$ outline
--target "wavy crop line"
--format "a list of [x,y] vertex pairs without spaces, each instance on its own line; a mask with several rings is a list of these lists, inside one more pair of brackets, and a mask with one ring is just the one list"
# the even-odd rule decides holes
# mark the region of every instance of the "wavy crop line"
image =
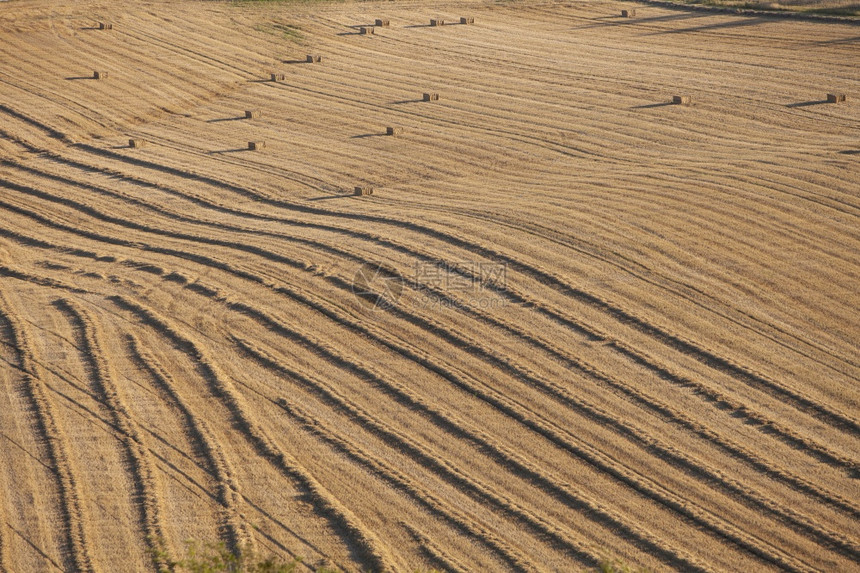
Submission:
[[157,569],[161,570],[169,564],[162,556],[168,544],[162,522],[162,510],[159,493],[161,489],[160,481],[154,471],[150,452],[141,437],[139,425],[128,409],[114,381],[115,377],[101,347],[101,342],[105,337],[98,323],[79,304],[67,299],[56,299],[53,304],[67,318],[73,329],[81,357],[88,370],[95,396],[107,409],[119,440],[123,445],[131,479],[135,489],[134,498],[139,500],[138,505],[140,524],[145,536],[145,541]]
[[64,557],[64,565],[66,569],[82,573],[93,573],[94,569],[89,550],[89,545],[77,476],[67,450],[68,440],[58,424],[53,405],[48,397],[45,385],[40,376],[40,370],[29,336],[13,313],[5,296],[0,290],[0,318],[4,322],[10,342],[16,350],[18,366],[23,374],[28,401],[36,417],[36,425],[44,443],[56,476],[60,495],[64,534],[68,544],[68,552]]
[[384,572],[395,570],[390,554],[375,534],[370,530],[345,506],[319,483],[292,455],[281,449],[255,420],[242,398],[233,385],[202,352],[197,344],[177,331],[152,311],[122,296],[117,295],[108,297],[117,307],[132,314],[143,324],[152,329],[189,357],[196,364],[198,371],[210,387],[211,391],[227,408],[243,435],[261,456],[302,487],[321,513],[326,516],[352,539],[363,559],[377,571]]
[[[403,434],[348,400],[319,378],[306,376],[280,363],[264,351],[241,339],[234,337],[234,341],[243,353],[268,369],[295,379],[347,414],[349,418],[399,451],[408,455],[421,465],[479,502],[495,506],[500,514],[515,518],[524,526],[532,529],[539,538],[546,538],[555,545],[562,547],[579,560],[591,565],[598,564],[599,558],[590,549],[567,539],[568,533],[548,523],[499,493],[494,492],[479,480],[468,477],[460,470],[445,460],[440,458],[411,438]],[[461,522],[451,518],[452,512],[433,502],[433,509],[456,524]],[[423,499],[429,494],[413,484],[409,490]],[[376,467],[382,461],[376,458],[370,461],[364,459],[364,465]],[[281,406],[285,400],[292,409],[296,406],[282,397]],[[391,475],[385,478],[391,480]]]
[[[857,508],[847,499],[822,489],[771,464],[746,448],[706,427],[675,408],[609,375],[562,350],[549,342],[527,334],[500,319],[489,318],[469,307],[459,306],[462,310],[495,327],[502,328],[527,343],[562,361],[571,368],[596,381],[618,390],[634,402],[662,419],[680,427],[710,442],[730,455],[772,478],[783,482],[796,490],[856,516]],[[815,524],[808,517],[773,502],[757,492],[724,475],[721,471],[689,456],[677,449],[652,438],[633,427],[620,421],[594,404],[573,396],[565,389],[551,382],[542,383],[541,391],[652,451],[666,461],[670,461],[680,469],[709,485],[718,487],[756,509],[763,510],[820,541],[827,547],[835,547],[848,556],[857,559],[860,555],[856,542],[843,535]],[[844,463],[853,472],[857,466],[850,460],[839,458],[840,464]],[[738,405],[750,418],[767,419]],[[457,346],[465,349],[468,344],[458,341]],[[609,346],[619,345],[623,343],[612,341]],[[774,434],[781,430],[776,426]],[[470,340],[469,344],[479,344]]]
[[469,573],[470,569],[461,563],[442,548],[435,544],[424,534],[414,527],[405,522],[400,522],[400,525],[408,531],[414,540],[431,561],[441,566],[446,571],[450,573]]
[[[439,373],[451,383],[481,400],[572,454],[622,483],[640,494],[677,513],[746,551],[761,558],[791,570],[802,571],[809,568],[780,550],[750,535],[694,503],[672,492],[650,479],[644,477],[573,435],[539,413],[532,411],[483,383],[449,372],[437,365],[432,365],[432,371]],[[273,332],[302,344],[307,344],[309,339],[259,311],[243,303],[231,302],[228,306],[254,320]],[[311,349],[327,360],[346,369],[354,374],[377,383],[385,378],[371,366],[348,361],[334,354],[323,345],[311,343]],[[423,360],[414,352],[409,352],[417,360]]]
[[[754,554],[776,563],[785,563],[785,559],[753,542],[752,538],[729,525],[717,525],[709,518],[697,511],[694,518],[711,529],[720,536],[730,540]],[[545,428],[543,422],[535,427],[533,413],[519,413],[519,406],[512,410],[506,406],[507,400],[499,396],[490,397],[470,383],[465,383],[464,388],[473,393],[477,391],[484,401],[489,400],[490,404],[518,420],[552,440],[557,440],[558,435],[556,431]],[[639,479],[631,480],[621,480],[641,493],[646,492],[646,497],[650,497],[659,503],[666,505],[667,500],[665,494],[659,494],[649,486],[643,490]],[[583,450],[575,445],[571,450],[571,444],[563,439],[559,444],[576,455],[580,455]],[[125,244],[130,242],[118,239],[111,239],[90,233],[86,235],[94,235],[99,239],[107,239],[108,242]],[[444,376],[457,385],[461,387],[464,383],[455,376],[447,375],[443,371]],[[439,366],[425,360],[421,364],[425,364],[435,372],[439,372]],[[677,510],[687,504],[669,502],[667,507]],[[625,475],[628,471],[615,472],[608,470],[610,474],[620,478]],[[688,517],[693,518],[694,514],[688,511],[680,512]],[[76,229],[68,228],[72,232],[78,234],[83,232]],[[613,464],[606,466],[598,462],[598,467],[607,467],[611,468]],[[252,277],[253,282],[260,282],[259,277]],[[216,266],[223,269],[225,265],[221,263]],[[595,460],[593,456],[587,456],[586,459]],[[187,254],[181,256],[188,258]],[[490,391],[495,396],[496,392]],[[195,255],[195,259],[201,258]],[[674,497],[673,493],[668,496]],[[248,274],[242,272],[243,276]]]
[[[703,399],[731,409],[733,414],[749,424],[754,424],[761,432],[771,435],[789,445],[799,449],[808,455],[830,465],[841,468],[852,474],[858,471],[858,462],[836,452],[817,441],[800,434],[777,421],[752,410],[741,402],[706,384],[689,378],[675,371],[671,367],[662,365],[654,358],[618,340],[610,340],[607,346],[641,366],[653,372],[659,377],[679,387],[690,388]],[[834,502],[842,509],[860,516],[860,511],[851,501],[838,499]],[[798,482],[795,486],[805,490],[808,486]],[[835,501],[821,498],[827,504]]]
[[[373,382],[383,387],[384,391],[394,394],[405,405],[427,416],[438,426],[457,438],[472,442],[479,450],[493,459],[502,467],[529,481],[564,504],[583,513],[588,519],[658,557],[669,565],[689,571],[708,571],[707,566],[681,550],[668,549],[649,532],[628,523],[620,515],[564,484],[557,478],[524,459],[481,431],[434,409],[400,386],[378,378]],[[407,453],[430,470],[447,479],[452,484],[492,503],[505,512],[511,511],[510,505],[504,500],[486,496],[484,491],[488,486],[470,483],[475,480],[463,476],[460,471],[434,456],[414,440],[373,416],[338,392],[336,388],[312,374],[299,372],[247,340],[233,336],[234,341],[242,352],[269,370],[297,381],[354,421],[389,444],[398,451]],[[597,551],[584,547],[576,551],[592,565],[597,565],[601,560]],[[312,351],[321,352],[318,345]],[[307,339],[304,344],[312,344]]]
[[87,151],[138,164],[148,168],[159,168],[173,175],[186,177],[252,197],[256,200],[303,212],[356,219],[371,220],[406,228],[430,235],[475,253],[503,262],[563,294],[574,298],[591,306],[681,352],[690,356],[709,367],[716,369],[740,381],[768,392],[790,402],[796,407],[831,425],[860,434],[860,422],[840,412],[821,404],[797,391],[786,387],[764,376],[717,355],[678,335],[674,335],[596,296],[569,285],[548,271],[534,267],[491,249],[470,242],[460,237],[421,225],[378,216],[368,216],[342,213],[292,204],[282,201],[265,198],[257,193],[219,180],[127,157],[105,150],[84,146]]
[[241,513],[242,501],[242,494],[234,472],[226,456],[205,421],[194,414],[190,406],[178,392],[178,385],[169,373],[165,371],[154,357],[143,349],[137,338],[129,333],[126,338],[126,345],[130,356],[137,366],[151,378],[155,384],[170,400],[173,406],[180,412],[188,437],[205,459],[205,465],[214,477],[217,487],[221,526],[229,549],[238,553],[249,547],[253,552],[254,535],[247,529],[245,516]]
[[430,514],[447,521],[462,532],[487,546],[514,570],[522,572],[533,571],[537,568],[522,552],[502,539],[490,529],[456,508],[451,507],[434,494],[422,488],[411,478],[398,470],[391,464],[374,456],[348,439],[323,427],[316,419],[294,403],[282,397],[276,402],[289,416],[300,423],[307,431],[316,436],[375,475],[389,483],[395,488],[426,508]]
[[[255,277],[255,282],[259,282],[259,279]],[[221,264],[220,263],[219,268],[223,267],[223,264]],[[258,251],[260,249],[256,249],[255,247],[254,251]],[[415,317],[412,317],[412,320],[416,320]],[[279,256],[279,257],[277,258],[282,259],[284,258]],[[509,368],[511,366],[509,365],[505,365]],[[482,353],[482,354],[487,355],[486,353]],[[114,241],[119,241],[115,239],[114,239]],[[187,254],[186,257],[187,259]],[[245,274],[247,273],[242,273]],[[408,316],[407,319],[409,318]]]
[[[799,435],[786,427],[758,414],[751,414],[749,419],[754,419],[759,429],[792,445],[803,445],[802,451],[828,463],[842,464],[850,471],[855,471],[856,463],[843,457],[828,451],[825,447]],[[106,194],[148,209],[152,209],[163,215],[185,221],[213,226],[227,230],[251,233],[251,230],[210,222],[198,220],[168,212],[135,199],[87,184],[75,182],[63,177],[45,174],[33,169],[15,165],[16,167],[54,179],[90,189],[102,194]],[[303,221],[302,225],[315,227],[374,241],[402,252],[406,252],[423,260],[444,263],[404,246],[363,233],[325,225],[318,225]],[[601,339],[599,334],[534,302],[535,309],[559,324],[582,333],[592,339]],[[354,258],[349,252],[323,245],[315,241],[299,239],[278,233],[265,232],[261,234],[298,242]],[[509,284],[505,289],[499,289],[497,293],[516,303],[522,303],[527,299],[514,291]],[[249,214],[224,207],[220,207],[201,199],[205,207],[241,216],[252,216]],[[660,373],[660,367],[642,358],[641,353],[635,361],[645,367]],[[265,216],[253,216],[265,220],[281,220],[281,218]],[[747,412],[745,408],[739,408],[735,412],[745,417]],[[779,472],[770,472],[771,477],[785,475]],[[487,322],[483,315],[475,314],[479,319]],[[466,277],[480,281],[480,277]],[[812,490],[802,487],[803,491],[807,492]],[[467,271],[457,270],[468,275]],[[299,224],[288,219],[290,223]],[[469,308],[462,308],[468,312]]]
[[[829,463],[834,463],[847,464],[848,469],[853,471],[856,466],[852,461],[827,452],[823,446],[817,445],[812,440],[801,438],[788,428],[765,418],[758,414],[749,415],[757,420],[759,429],[767,428],[767,433],[775,436],[793,445],[801,444],[804,446],[803,451],[816,456]],[[807,485],[800,485],[783,471],[767,471],[768,475],[780,479],[788,478],[787,483],[796,489],[800,486],[800,491],[806,493],[817,494],[816,490]],[[643,361],[640,356],[636,361],[646,367],[654,370],[660,368],[646,361]],[[215,225],[215,223],[207,223],[191,219],[177,215],[172,216],[198,223],[210,224]],[[765,466],[761,463],[757,461],[753,463],[753,467],[759,471]],[[120,196],[121,199],[132,201],[138,205],[146,206],[146,204],[139,201]],[[743,461],[749,461],[752,459],[748,456],[736,456],[737,450],[735,450],[734,455]],[[509,298],[521,299],[514,292],[506,293]],[[110,193],[113,197],[114,193],[99,189],[94,188],[97,192],[104,193]],[[473,313],[481,320],[487,321],[487,319],[478,313]],[[518,336],[523,337],[528,341],[529,337],[518,332],[514,333]],[[248,232],[248,230],[229,227],[230,230],[239,230]],[[81,183],[75,183],[73,184],[89,187],[89,185]],[[270,235],[276,235],[286,239],[290,238],[274,233]],[[318,244],[313,241],[301,241],[316,245]],[[49,176],[55,178],[65,181],[65,178],[61,178],[57,176]],[[558,322],[562,319],[554,316],[553,319]],[[578,331],[582,327],[578,325],[574,325]],[[596,334],[584,331],[592,336],[596,336]],[[738,412],[746,412],[746,409],[742,408]],[[492,323],[496,326],[500,326],[493,320]],[[471,309],[465,308],[464,310],[468,311]],[[505,329],[514,332],[510,328]]]
[[530,277],[560,293],[594,308],[623,323],[627,324],[663,344],[693,358],[708,367],[719,371],[749,386],[766,391],[836,428],[860,434],[860,422],[850,416],[819,403],[801,392],[783,385],[765,376],[719,355],[678,334],[674,334],[645,320],[622,308],[572,285],[548,270],[535,267],[489,247],[483,246],[448,232],[435,229],[422,224],[376,215],[365,215],[332,211],[273,199],[225,181],[138,159],[126,157],[115,152],[81,144],[80,149],[116,160],[167,173],[179,177],[194,180],[233,192],[266,204],[299,212],[385,224],[407,229],[430,236],[492,260],[507,264],[510,268]]

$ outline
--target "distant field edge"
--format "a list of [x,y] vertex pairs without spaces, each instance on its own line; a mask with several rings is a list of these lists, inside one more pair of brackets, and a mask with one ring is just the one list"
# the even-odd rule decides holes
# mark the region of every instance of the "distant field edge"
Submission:
[[825,7],[818,8],[812,5],[805,5],[789,4],[781,5],[777,2],[745,2],[733,0],[636,0],[640,3],[674,9],[680,9],[750,16],[759,16],[800,20],[859,25],[860,21],[860,3],[854,3],[841,8]]

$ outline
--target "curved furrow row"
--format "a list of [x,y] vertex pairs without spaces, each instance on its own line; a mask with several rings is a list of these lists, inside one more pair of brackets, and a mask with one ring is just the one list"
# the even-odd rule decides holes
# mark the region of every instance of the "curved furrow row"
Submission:
[[[604,424],[609,424],[615,431],[619,431],[618,422],[614,420],[612,416],[604,412],[602,416],[599,409],[572,398],[564,391],[557,389],[548,388],[545,383],[538,381],[532,375],[531,379],[526,381],[532,385],[537,385],[556,397],[560,397],[569,405],[573,405],[577,407],[579,411]],[[761,507],[761,501],[754,496],[735,487],[731,487],[725,479],[715,479],[720,475],[716,472],[701,468],[684,456],[676,451],[671,457],[677,461],[679,460],[683,461],[682,466],[688,470],[695,469],[694,474],[701,478],[703,475],[707,477],[709,481],[716,480],[722,487],[726,487],[736,495],[740,495],[749,502],[752,501],[753,505]],[[776,514],[783,518],[787,517],[797,524],[801,524],[807,530],[818,534],[818,537],[828,539],[828,533],[820,532],[816,527],[797,519],[799,518],[790,516],[785,512],[780,510],[771,503],[769,509],[778,513]],[[650,448],[660,449],[656,443],[651,443],[651,440],[643,439],[639,431],[624,426],[621,431],[626,434],[635,438],[638,443],[648,443]],[[500,364],[497,358],[491,356],[488,351],[484,350],[481,353],[485,359],[489,358],[494,361],[499,365]],[[438,325],[435,330],[435,334],[439,335],[441,333],[446,339],[451,337],[451,334],[443,330],[440,331]],[[469,344],[459,338],[452,341],[462,347],[468,347]],[[839,540],[838,536],[828,540],[833,541],[838,545],[842,543],[843,549],[847,546]],[[523,373],[514,371],[514,376],[522,379]],[[411,318],[407,316],[400,316],[414,322],[415,318]],[[662,453],[666,454],[670,453],[667,446]],[[502,364],[502,366],[510,368],[510,366]],[[475,349],[475,343],[470,344]],[[345,285],[347,289],[349,285]],[[427,329],[426,325],[423,326]]]
[[[694,522],[714,535],[728,540],[747,552],[793,570],[806,570],[806,567],[776,548],[771,548],[696,504],[677,495],[650,479],[627,467],[573,435],[538,413],[532,411],[489,386],[461,372],[455,372],[453,367],[440,365],[428,354],[415,347],[405,348],[374,335],[368,330],[362,329],[378,343],[427,368],[455,386],[492,406],[500,412],[527,427],[576,457],[608,474],[627,487]],[[377,385],[386,385],[387,377],[373,366],[335,354],[325,344],[317,342],[254,308],[244,303],[223,299],[230,309],[245,315],[273,333],[304,345],[328,361]],[[216,291],[199,289],[200,293],[210,297],[217,297]],[[617,424],[611,416],[605,416],[607,424]],[[355,325],[351,329],[362,328]]]
[[126,340],[126,344],[132,359],[148,376],[181,414],[189,439],[205,460],[204,464],[215,480],[221,516],[220,515],[222,534],[229,549],[237,553],[249,548],[253,550],[254,536],[247,528],[245,519],[241,511],[242,504],[242,493],[230,463],[205,421],[195,415],[187,402],[182,398],[177,389],[178,385],[167,371],[163,369],[156,359],[142,348],[140,343],[134,335],[128,334]]
[[[49,278],[32,275],[11,267],[0,264],[0,276],[10,278],[14,278],[26,282],[55,289],[67,291],[71,293],[80,294],[86,293],[86,290],[57,281]],[[0,230],[0,233],[5,233],[5,230]]]
[[[804,566],[789,564],[796,561],[777,550],[776,553],[755,541],[751,537],[718,518],[711,516],[704,510],[682,499],[647,479],[643,480],[628,469],[615,467],[613,461],[586,444],[581,444],[574,438],[573,443],[563,435],[568,433],[555,427],[553,423],[546,421],[535,421],[532,413],[521,411],[519,407],[509,404],[509,400],[490,389],[485,393],[479,384],[467,383],[449,374],[447,378],[467,390],[482,396],[483,400],[579,457],[648,497],[694,521],[747,551],[764,559],[794,570],[804,570]],[[430,360],[422,360],[425,364],[435,371],[439,372],[439,367]],[[112,239],[111,243],[134,245],[127,241]],[[99,237],[95,234],[83,232],[86,236]],[[76,233],[82,233],[80,230],[66,228]],[[245,312],[254,310],[243,308]]]
[[[681,388],[689,388],[704,399],[720,406],[731,410],[731,415],[741,420],[745,423],[757,426],[761,432],[771,436],[823,462],[843,469],[850,473],[858,472],[858,462],[833,450],[826,445],[801,434],[786,426],[777,420],[766,417],[741,402],[709,384],[688,377],[663,364],[657,359],[616,339],[610,339],[606,346],[645,368],[653,372],[659,377]],[[823,502],[833,504],[860,517],[860,508],[850,501],[832,494],[822,497],[820,488],[786,475],[783,479],[790,479],[796,487],[806,490],[811,487],[820,492],[816,496]],[[746,457],[743,446],[736,445],[731,448],[741,456]],[[774,467],[765,471],[783,474],[782,470]]]
[[[517,548],[512,546],[498,536],[490,529],[449,504],[431,492],[423,488],[414,480],[383,459],[375,456],[350,440],[324,427],[314,417],[292,402],[283,397],[272,401],[277,403],[290,417],[298,422],[309,432],[321,439],[332,447],[372,473],[390,484],[398,491],[414,500],[432,515],[448,522],[454,527],[475,540],[485,545],[514,570],[524,572],[536,570],[536,566]],[[590,557],[578,550],[571,555],[590,564]],[[544,533],[550,536],[554,533],[552,526],[546,526]]]
[[[200,294],[205,294],[208,296],[213,296],[215,292],[211,289],[207,289],[201,286],[199,287],[195,287],[194,291]],[[242,311],[246,313],[253,312],[250,309],[243,305],[234,305],[234,309]],[[355,370],[355,366],[350,366],[349,370]],[[284,334],[283,330],[279,330],[279,334]],[[510,458],[505,461],[509,462]]]
[[[479,396],[493,406],[577,456],[598,468],[605,470],[612,469],[608,473],[617,479],[648,497],[696,522],[749,552],[770,561],[787,565],[783,557],[776,555],[730,525],[717,518],[715,523],[702,508],[690,509],[686,500],[682,500],[670,492],[648,480],[643,481],[631,473],[629,469],[614,467],[614,462],[586,444],[575,445],[579,440],[574,439],[574,444],[563,437],[567,432],[558,429],[550,422],[533,420],[533,414],[527,411],[523,412],[519,407],[510,405],[509,400],[490,389],[487,396],[479,383],[465,382],[456,376],[443,371],[443,376],[462,388]],[[437,373],[440,369],[429,357],[419,361]],[[254,316],[257,312],[245,306],[233,303],[234,310],[241,310]],[[114,239],[112,243],[121,244],[128,242]],[[795,571],[804,568],[791,566]]]
[[[479,381],[469,380],[466,376],[454,374],[437,365],[430,363],[431,368],[456,386],[493,406],[498,410],[536,432],[576,457],[599,469],[640,494],[679,514],[716,535],[729,541],[746,551],[763,559],[791,570],[809,570],[808,566],[785,554],[777,548],[761,544],[758,540],[697,505],[667,490],[662,486],[630,469],[536,413],[531,411]],[[229,303],[232,309],[241,312],[275,333],[301,343],[305,338],[291,329],[243,303]],[[348,361],[345,366],[351,371],[377,384],[385,377],[371,366]],[[334,355],[322,345],[316,343],[313,348],[331,362],[341,362],[346,359]],[[426,362],[413,352],[416,360]]]
[[[396,394],[402,400],[406,399],[412,407],[419,407],[435,421],[440,421],[453,436],[471,441],[482,451],[490,455],[511,472],[525,476],[560,501],[586,514],[589,519],[617,535],[621,532],[626,540],[657,556],[672,567],[679,567],[688,571],[706,571],[710,568],[680,550],[668,550],[648,532],[634,525],[626,523],[620,516],[580,493],[575,493],[556,478],[520,458],[495,440],[475,429],[466,427],[462,420],[455,422],[451,417],[434,410],[414,395],[407,394],[390,382],[386,383],[385,390]],[[306,389],[315,394],[398,451],[406,453],[436,474],[487,502],[494,504],[503,512],[513,515],[524,513],[508,500],[492,493],[489,487],[436,456],[421,444],[377,418],[338,392],[336,388],[317,377],[299,372],[252,343],[234,336],[234,341],[242,352],[267,369],[301,383]],[[556,539],[586,563],[598,564],[601,556],[591,547],[570,543],[562,539]],[[539,536],[558,537],[556,531],[541,531],[547,525],[541,524],[535,528]],[[519,515],[519,519],[530,520],[534,517]]]
[[163,529],[160,497],[161,483],[153,469],[154,465],[148,448],[142,439],[139,425],[125,404],[114,381],[115,377],[101,347],[104,336],[98,323],[78,304],[68,299],[56,299],[53,304],[68,319],[74,330],[79,351],[91,377],[91,386],[98,401],[104,404],[125,451],[140,515],[140,525],[157,570],[161,570],[168,565],[163,552],[170,549]]
[[443,570],[452,573],[467,573],[471,570],[462,564],[456,559],[443,549],[438,546],[425,535],[418,530],[407,523],[401,521],[400,525],[408,531],[414,540],[431,561],[441,566]]
[[[798,390],[785,385],[717,353],[679,334],[673,333],[665,327],[654,324],[617,305],[571,284],[551,271],[524,262],[498,250],[446,231],[435,229],[426,224],[404,221],[389,217],[340,212],[294,204],[286,201],[265,197],[253,191],[207,177],[176,169],[160,167],[171,174],[213,185],[272,206],[309,214],[329,216],[390,225],[419,233],[442,241],[493,261],[506,264],[510,268],[567,297],[587,305],[645,334],[666,346],[691,357],[709,368],[719,371],[742,383],[766,392],[816,417],[829,425],[860,435],[860,422],[851,416],[816,401]],[[121,154],[95,149],[99,153],[126,160]],[[135,159],[130,161],[147,167],[153,165],[145,161]]]
[[[353,238],[369,240],[386,247],[390,247],[430,263],[445,265],[446,262],[388,239],[382,239],[368,233],[330,225],[318,225],[310,222],[251,214],[227,207],[216,205],[204,199],[188,196],[178,192],[171,192],[188,198],[196,203],[223,213],[227,213],[259,220],[276,221],[345,234]],[[90,189],[100,193],[110,195],[178,220],[213,225],[213,223],[196,220],[173,213],[105,189],[55,176],[43,174],[43,176]],[[546,311],[538,301],[531,302],[537,311],[542,312],[563,324],[585,334],[595,340],[601,339],[595,332],[583,329],[582,324],[576,324],[567,319],[563,320]],[[811,440],[805,439],[802,443],[820,459],[834,461],[839,457],[829,454],[823,446],[816,446]],[[515,291],[513,285],[507,285],[505,289],[498,289],[499,293],[518,305],[527,299]],[[783,433],[782,427],[771,420],[757,416],[764,423],[768,424],[768,433],[779,435]],[[278,236],[290,240],[295,240],[290,236],[271,233],[262,233],[268,236]],[[467,276],[471,280],[482,283],[483,277]],[[220,228],[247,231],[217,223]],[[656,371],[660,369],[644,361],[642,364]],[[798,443],[794,437],[786,437],[787,442]],[[80,164],[69,162],[67,163],[83,168]],[[22,166],[14,165],[21,169],[29,169]],[[852,465],[850,460],[842,460]],[[787,427],[785,433],[791,432]]]
[[[527,335],[511,328],[509,325],[501,325],[498,321],[490,320],[480,315],[476,315],[477,318],[494,326],[504,328],[516,334],[528,342],[542,346],[543,350],[548,350],[545,343],[541,344],[537,343]],[[724,480],[713,481],[713,477],[719,473],[698,468],[692,473],[701,479],[706,476],[711,476],[707,480],[724,486],[726,485]],[[699,431],[700,435],[722,447],[726,448],[728,441],[722,440],[716,435],[708,431]],[[761,502],[756,500],[756,496],[749,497],[748,492],[743,493],[735,487],[728,488],[736,495],[741,494],[741,497],[749,501],[751,498],[754,506],[761,506]],[[786,475],[785,472],[775,472],[771,471],[770,476],[785,477],[790,485],[797,487],[797,480],[792,480],[790,475]],[[752,461],[755,468],[759,469],[768,465],[764,462],[758,461],[745,454],[740,458],[748,461]],[[688,472],[697,466],[683,456],[679,459],[683,460],[682,467],[685,467]],[[808,487],[803,483],[800,490],[809,493],[816,493],[820,495],[823,493],[816,488]],[[634,437],[639,444],[643,441],[635,437],[642,432],[631,432],[628,427],[626,432],[628,436]],[[786,512],[779,511],[777,507],[773,507],[772,510],[778,515],[785,519]],[[663,414],[667,411],[665,408],[654,407],[652,403],[651,409]],[[807,523],[803,527],[807,530],[817,532],[817,528]],[[729,452],[737,457],[739,449],[729,446]],[[590,413],[591,417],[595,416],[595,408],[586,407],[586,413]],[[611,419],[611,416],[604,415],[602,416],[598,415],[596,419],[604,421]],[[829,501],[838,505],[842,502],[837,499],[830,498]],[[828,538],[827,534],[818,531],[819,538]],[[454,340],[458,345],[463,346],[463,340]],[[789,519],[796,524],[799,523],[795,517]],[[845,548],[845,543],[837,540],[837,545],[841,544]],[[689,428],[689,422],[680,422],[682,426],[686,424]],[[652,448],[657,448],[657,444],[648,444]],[[678,461],[679,457],[678,454],[669,457],[675,458]],[[489,353],[485,351],[482,354],[486,357]],[[645,401],[644,403],[647,405],[651,402]],[[627,394],[630,395],[630,391],[626,390]],[[840,539],[838,536],[832,539]],[[554,354],[551,350],[549,354]],[[613,383],[617,386],[619,383]],[[841,504],[844,508],[844,503]],[[640,403],[642,401],[640,396]]]
[[193,340],[179,333],[152,311],[119,294],[107,297],[114,305],[136,317],[142,324],[156,332],[189,357],[195,364],[200,374],[210,387],[211,391],[225,406],[244,436],[264,458],[281,471],[284,476],[300,484],[307,492],[316,507],[351,538],[365,561],[381,573],[396,570],[387,550],[373,532],[365,527],[357,517],[341,502],[330,494],[306,469],[299,465],[293,456],[279,447],[255,419],[231,381],[224,376]]
[[[520,262],[493,249],[476,244],[464,239],[459,239],[449,233],[436,230],[420,224],[398,221],[383,217],[336,213],[320,209],[293,205],[280,200],[268,199],[265,203],[317,214],[327,214],[386,223],[419,231],[489,259],[504,263],[567,296],[576,299],[617,319],[656,339],[666,345],[692,357],[709,367],[720,371],[735,379],[769,393],[779,399],[786,399],[796,407],[838,428],[845,428],[860,432],[860,424],[854,419],[819,403],[799,392],[718,355],[679,335],[675,335],[596,296],[569,285],[549,272]],[[193,179],[200,179],[204,182],[262,200],[256,192],[239,188],[233,185],[171,168],[166,168],[170,172]],[[112,152],[105,152],[112,156],[123,157]],[[138,160],[134,163],[147,163]]]
[[[722,489],[748,506],[767,512],[828,546],[834,546],[850,557],[860,559],[860,548],[857,543],[845,536],[817,525],[806,516],[772,501],[760,493],[727,476],[717,469],[680,451],[630,424],[620,420],[618,416],[581,397],[575,396],[564,387],[554,382],[544,379],[527,368],[508,359],[501,359],[479,341],[460,333],[455,335],[431,319],[424,317],[423,329],[478,357],[588,418],[644,447],[657,456],[711,486]],[[753,467],[768,466],[764,461],[730,440],[705,427],[677,409],[608,375],[561,350],[510,325],[504,325],[507,331],[517,335],[519,339],[560,359],[570,367],[590,378],[618,390],[640,406],[716,445],[735,457],[753,461]],[[828,497],[826,501],[837,506],[848,507],[855,516],[858,512],[848,501],[836,496]],[[397,311],[398,317],[415,324],[418,318]],[[479,315],[477,318],[498,327],[504,323]],[[856,471],[856,464],[847,460],[851,472]],[[480,314],[471,309],[470,314]]]
[[4,294],[0,291],[0,316],[7,326],[12,344],[18,356],[18,366],[24,375],[28,399],[36,418],[38,428],[45,445],[52,467],[56,473],[61,501],[65,533],[68,544],[68,551],[64,558],[66,568],[82,573],[94,573],[94,568],[90,554],[88,537],[86,527],[87,520],[82,508],[81,496],[77,483],[77,473],[68,455],[68,440],[58,424],[53,404],[48,397],[46,387],[40,376],[40,371],[30,338],[13,312]]
[[91,167],[90,166],[90,168],[91,168]]
[[[759,471],[821,501],[859,517],[860,509],[849,500],[812,484],[761,458],[741,445],[693,420],[689,416],[617,379],[559,347],[543,337],[527,333],[514,324],[499,317],[492,317],[459,300],[448,299],[460,311],[487,325],[515,336],[524,343],[560,360],[570,368],[593,380],[615,388],[643,407],[671,423],[693,432]],[[819,460],[852,473],[859,469],[856,461],[831,450],[826,446],[799,434],[790,428],[749,408],[737,400],[706,384],[670,371],[655,359],[644,355],[623,342],[606,337],[595,339],[606,342],[605,346],[619,352],[660,377],[682,388],[691,388],[705,400],[731,410],[731,415],[744,423],[760,426],[762,431]],[[458,347],[464,347],[464,341],[454,340]],[[561,400],[569,399],[562,395]]]

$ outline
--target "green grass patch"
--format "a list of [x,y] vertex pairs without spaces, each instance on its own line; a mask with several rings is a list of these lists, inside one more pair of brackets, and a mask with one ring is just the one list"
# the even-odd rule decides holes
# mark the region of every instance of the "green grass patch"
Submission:
[[300,26],[291,24],[275,23],[267,23],[265,24],[259,24],[253,27],[256,31],[279,36],[288,41],[299,41],[305,38]]

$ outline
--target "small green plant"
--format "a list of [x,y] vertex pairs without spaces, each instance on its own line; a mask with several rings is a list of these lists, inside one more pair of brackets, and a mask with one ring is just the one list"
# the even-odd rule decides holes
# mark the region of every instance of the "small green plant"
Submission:
[[287,562],[273,556],[263,558],[252,551],[246,550],[236,553],[229,550],[224,543],[201,543],[194,541],[187,541],[185,556],[178,560],[174,560],[162,549],[155,550],[156,561],[164,564],[159,573],[293,573],[301,562],[300,557]]

